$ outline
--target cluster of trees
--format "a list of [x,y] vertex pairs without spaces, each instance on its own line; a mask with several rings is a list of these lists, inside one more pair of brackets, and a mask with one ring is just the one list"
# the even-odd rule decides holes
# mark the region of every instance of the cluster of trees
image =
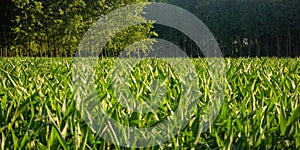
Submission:
[[237,57],[241,56],[244,57],[251,56],[249,57],[258,56],[294,57],[300,55],[300,0],[161,0],[182,7],[192,12],[205,23],[216,37],[224,55],[225,56]]
[[[146,0],[66,0],[62,0],[58,1],[50,0],[45,1],[31,0],[5,0],[0,3],[1,15],[0,14],[1,20],[0,26],[1,30],[1,35],[0,39],[1,45],[0,56],[20,56],[55,57],[70,57],[75,55],[79,43],[85,33],[99,18],[116,9],[132,3],[146,2]],[[114,38],[113,40],[124,40],[128,36],[127,40],[132,41],[145,38],[152,36],[153,32],[149,31],[152,26],[150,23],[132,27],[126,31],[118,34],[118,38]],[[110,42],[105,48],[112,51],[125,48],[126,44],[120,45],[116,42]],[[135,12],[139,13],[144,10],[138,8]],[[104,55],[108,55],[105,52]]]
[[[190,11],[200,18],[210,29],[217,39],[224,55],[233,57],[246,56],[267,56],[292,57],[300,55],[300,0],[157,0],[155,1],[170,3],[186,9]],[[66,56],[73,56],[80,40],[89,27],[102,16],[113,10],[131,3],[146,2],[147,0],[70,0],[53,1],[51,0],[46,1],[28,0],[5,0],[0,2],[1,15],[0,26],[1,31],[0,40],[1,44],[0,56],[45,56],[49,57]],[[174,30],[163,27],[155,26],[159,28],[152,30],[153,27],[150,23],[130,28],[117,36],[122,37],[113,39],[124,42],[110,42],[106,49],[108,51],[114,51],[113,54],[117,51],[124,48],[137,39],[143,39],[157,35],[152,31],[156,31],[160,37],[169,37],[168,40],[178,43],[188,51],[189,55],[195,56],[192,51],[197,48],[193,42],[186,37]],[[128,37],[133,37],[128,41]]]

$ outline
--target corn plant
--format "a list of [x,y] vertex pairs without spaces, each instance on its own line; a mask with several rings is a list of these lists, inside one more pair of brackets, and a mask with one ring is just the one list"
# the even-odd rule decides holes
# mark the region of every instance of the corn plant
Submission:
[[[146,149],[174,149],[178,148],[197,149],[300,149],[300,71],[299,67],[300,59],[296,58],[292,59],[266,58],[243,58],[235,59],[231,58],[225,59],[226,65],[226,80],[224,100],[219,116],[206,132],[200,133],[199,123],[201,123],[202,109],[213,92],[212,87],[213,82],[208,71],[208,67],[203,58],[192,60],[197,72],[200,97],[193,115],[188,124],[180,133],[167,142]],[[76,69],[73,65],[73,59],[69,58],[0,58],[0,149],[125,149],[125,148],[109,142],[104,139],[91,128],[90,124],[83,119],[83,113],[78,102],[74,98],[80,87],[72,85],[72,69]],[[118,103],[116,93],[113,92],[111,85],[113,81],[111,74],[114,58],[99,59],[93,72],[95,76],[94,80],[96,84],[96,94],[102,107],[110,117],[122,124],[142,128],[154,126],[172,114],[178,105],[181,95],[179,78],[174,69],[163,62],[151,60],[132,66],[131,75],[128,81],[131,91],[138,101],[145,103],[150,99],[152,89],[148,87],[156,78],[165,82],[166,93],[157,111],[146,113],[137,113],[130,110]]]

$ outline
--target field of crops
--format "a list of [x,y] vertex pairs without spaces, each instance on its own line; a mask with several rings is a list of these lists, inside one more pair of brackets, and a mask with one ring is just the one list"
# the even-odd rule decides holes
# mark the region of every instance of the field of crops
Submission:
[[[247,59],[225,59],[226,71],[226,80],[223,104],[219,114],[211,127],[206,132],[199,134],[199,124],[202,115],[200,109],[196,109],[188,124],[179,134],[168,141],[147,149],[161,149],[166,148],[173,149],[177,147],[201,149],[300,149],[300,74],[300,59],[259,58]],[[74,75],[72,71],[73,67],[73,58],[42,58],[38,59],[28,58],[0,58],[0,149],[116,149],[124,148],[106,141],[92,130],[82,116],[82,112],[79,105],[74,98],[79,89],[72,83]],[[112,81],[110,71],[113,64],[113,59],[100,59],[96,66],[95,75],[95,80],[97,87],[96,95],[100,96],[99,103],[112,118],[125,125],[141,128],[154,126],[168,116],[172,114],[178,105],[181,93],[178,77],[172,68],[161,62],[150,61],[138,64],[131,72],[131,77],[128,81],[133,94],[139,100],[143,102],[148,100],[151,90],[147,85],[157,77],[163,80],[167,83],[165,98],[155,113],[138,113],[130,111],[118,103],[110,85]],[[210,94],[214,92],[211,88],[212,82],[208,72],[206,62],[202,59],[194,59],[193,62],[199,78],[200,99],[197,105],[200,108],[205,104]]]

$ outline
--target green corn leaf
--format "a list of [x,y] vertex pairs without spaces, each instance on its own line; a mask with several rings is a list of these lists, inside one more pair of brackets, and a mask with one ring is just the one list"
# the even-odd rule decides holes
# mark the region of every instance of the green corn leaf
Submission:
[[237,118],[235,118],[235,120],[237,127],[241,133],[242,132],[244,131],[243,128],[241,121]]
[[1,133],[1,149],[4,149],[2,150],[6,149],[7,146],[5,145],[6,143],[6,137],[4,133],[5,132],[0,131]]
[[281,133],[281,135],[285,135],[285,132],[287,127],[287,123],[286,118],[284,114],[284,110],[283,109],[285,108],[281,107],[279,108],[280,110],[279,122]]
[[300,117],[300,107],[298,107],[292,112],[292,116],[290,117],[289,117],[288,121],[287,126],[289,126],[299,119]]
[[9,130],[11,130],[13,124],[17,118],[17,116],[18,118],[20,114],[24,111],[26,110],[24,109],[28,109],[27,108],[30,104],[30,100],[32,99],[28,98],[27,99],[27,100],[22,103],[17,109],[8,127]]
[[11,132],[13,141],[13,145],[15,149],[18,147],[18,142],[19,144],[18,139],[17,137],[16,137],[14,129],[11,129]]
[[89,140],[87,140],[90,133],[90,130],[86,129],[85,133],[84,134],[83,141],[81,142],[80,149],[83,150],[84,150],[87,144],[87,141]]
[[28,132],[26,132],[23,138],[19,147],[20,149],[24,148],[29,140],[29,137]]
[[54,126],[53,124],[52,129],[54,132],[55,137],[56,137],[64,149],[68,149],[68,146],[66,142],[63,138],[61,133],[55,124]]
[[73,100],[70,106],[69,106],[65,114],[64,115],[62,120],[64,120],[70,115],[73,113],[74,113],[75,109],[75,103]]

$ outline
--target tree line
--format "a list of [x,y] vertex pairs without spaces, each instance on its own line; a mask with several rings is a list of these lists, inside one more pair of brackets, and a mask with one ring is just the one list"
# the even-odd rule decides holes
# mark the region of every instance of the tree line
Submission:
[[[206,24],[215,36],[220,46],[224,56],[235,57],[275,56],[280,57],[294,57],[300,55],[300,0],[159,0],[157,1],[173,4],[186,9],[192,12]],[[84,34],[89,28],[93,24],[102,16],[116,9],[129,4],[140,2],[146,2],[147,0],[68,0],[55,1],[51,0],[46,1],[28,0],[5,0],[0,2],[1,15],[0,56],[9,57],[17,56],[58,57],[70,57],[74,55],[79,42]],[[129,44],[138,39],[143,39],[155,36],[163,37],[184,47],[189,55],[195,57],[199,54],[194,54],[193,50],[197,48],[193,42],[186,37],[176,31],[162,27],[154,28],[158,26],[149,23],[133,27],[121,33],[114,40],[117,42],[109,42],[106,46],[107,52],[113,51],[113,54],[119,50],[123,49]],[[142,9],[136,11],[141,13]]]
[[221,48],[224,56],[237,57],[261,57],[265,56],[276,57],[295,57],[300,55],[300,0],[184,0],[161,0],[164,2],[170,3],[184,8],[192,12],[205,23],[216,37]]
[[[1,33],[0,37],[1,45],[0,56],[9,57],[21,56],[30,57],[72,57],[76,53],[79,42],[88,29],[100,18],[111,11],[129,4],[132,4],[142,2],[147,2],[144,0],[64,0],[57,1],[51,0],[46,1],[30,0],[7,0],[5,1],[1,1],[0,8],[1,6]],[[150,29],[153,25],[149,22],[148,24],[137,25],[130,28],[117,35],[118,37],[112,39],[104,48],[110,51],[116,51],[119,49],[123,49],[128,45],[123,41],[129,42],[136,41],[134,40],[148,38],[154,34]],[[138,14],[142,14],[142,9],[135,10]],[[122,41],[121,44],[117,42],[114,42],[114,40]],[[141,19],[141,17],[136,15],[137,19]],[[108,55],[105,52],[104,55]]]

